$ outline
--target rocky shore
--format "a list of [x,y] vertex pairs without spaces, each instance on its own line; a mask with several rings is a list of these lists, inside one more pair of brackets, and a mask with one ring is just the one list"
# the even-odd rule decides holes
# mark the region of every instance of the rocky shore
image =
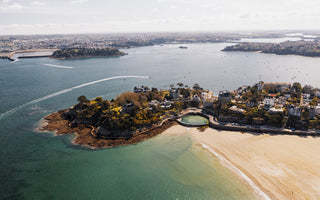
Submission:
[[64,113],[69,110],[68,109],[62,110],[51,114],[45,117],[46,125],[40,128],[39,130],[44,132],[45,131],[56,132],[54,133],[58,135],[62,135],[74,133],[78,136],[73,140],[73,143],[89,147],[94,149],[97,148],[109,148],[128,145],[131,144],[135,144],[145,140],[153,137],[161,133],[172,126],[176,124],[176,122],[172,120],[168,120],[161,124],[161,126],[155,127],[137,134],[135,134],[131,137],[127,138],[122,137],[116,138],[102,138],[95,135],[95,131],[93,126],[89,125],[70,125],[70,122]]

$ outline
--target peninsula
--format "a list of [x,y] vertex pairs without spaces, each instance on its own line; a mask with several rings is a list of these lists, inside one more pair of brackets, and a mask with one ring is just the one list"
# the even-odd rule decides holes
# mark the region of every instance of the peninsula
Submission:
[[[88,100],[84,95],[78,98],[79,103],[68,109],[62,110],[45,117],[47,124],[41,130],[54,131],[58,134],[77,133],[78,137],[74,141],[75,143],[97,148],[106,148],[136,143],[152,137],[162,132],[177,122],[186,126],[208,126],[217,129],[246,132],[250,131],[260,133],[295,135],[308,135],[315,136],[320,135],[320,99],[320,90],[308,85],[302,87],[300,83],[265,83],[261,81],[253,86],[243,86],[233,91],[221,91],[218,97],[214,97],[212,92],[204,89],[197,84],[190,88],[179,82],[176,89],[173,84],[169,90],[160,90],[143,86],[134,88],[133,92],[127,92],[120,94],[117,98],[110,101],[98,97],[93,100]],[[201,123],[189,124],[180,119],[187,115],[199,115],[208,119],[208,123]]]
[[296,55],[312,57],[320,57],[320,42],[318,41],[306,41],[300,40],[302,41],[288,41],[280,43],[265,43],[247,42],[239,43],[235,45],[226,47],[221,51],[234,51],[253,52],[257,52],[273,54],[282,55]]
[[123,52],[118,49],[114,48],[66,48],[68,49],[63,49],[57,50],[52,54],[51,58],[60,59],[73,59],[80,58],[99,57],[103,57],[118,56],[122,56],[127,54]]

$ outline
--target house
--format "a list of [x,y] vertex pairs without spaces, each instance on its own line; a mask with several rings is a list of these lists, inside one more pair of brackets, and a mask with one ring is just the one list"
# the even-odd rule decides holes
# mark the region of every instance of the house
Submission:
[[302,94],[303,98],[303,103],[308,103],[312,101],[310,98],[310,94],[306,93],[304,93]]
[[282,105],[283,107],[286,103],[286,98],[281,96],[282,97],[280,97],[276,99],[276,103]]
[[266,110],[270,110],[269,109],[274,106],[274,99],[269,98],[265,98],[263,102],[264,106],[265,111]]
[[315,110],[316,110],[315,107],[311,106],[309,106],[309,115],[310,119],[314,119],[315,115],[316,115]]
[[180,97],[179,90],[175,89],[170,89],[169,94],[172,99],[176,99]]
[[203,108],[208,107],[212,107],[213,105],[213,100],[204,100],[203,103]]
[[153,106],[157,107],[159,105],[159,101],[155,100],[151,100],[149,103],[149,106]]
[[126,113],[130,113],[131,109],[134,105],[135,104],[131,102],[131,103],[124,104],[121,109],[121,112]]
[[290,105],[288,109],[288,114],[291,116],[296,116],[300,117],[302,110],[301,108],[293,105]]
[[213,92],[211,91],[205,90],[201,92],[201,97],[204,101],[207,100],[211,100],[213,97]]
[[275,87],[278,89],[276,90],[282,93],[286,91],[287,88],[288,90],[291,86],[291,84],[289,83],[276,82],[273,82],[269,83],[265,83],[264,85],[266,88],[266,86],[271,87]]
[[135,85],[134,89],[134,93],[140,93],[149,91],[149,88],[142,85],[143,86],[137,87]]
[[223,90],[225,91],[220,91],[219,93],[218,100],[223,103],[226,103],[231,101],[231,93],[229,91]]
[[264,83],[261,81],[259,81],[258,85],[257,83],[258,91],[262,91],[264,86]]
[[315,108],[315,113],[316,115],[320,115],[320,106],[318,104]]
[[171,106],[171,102],[166,100],[163,102],[161,102],[161,107],[164,108],[170,108]]
[[311,85],[305,85],[303,88],[303,92],[309,94],[310,94],[313,88]]
[[244,109],[238,108],[238,107],[234,105],[235,106],[230,107],[229,109],[232,113],[241,114],[242,114],[246,111]]
[[251,101],[247,101],[246,104],[247,107],[254,107],[255,105],[255,103]]
[[273,107],[269,109],[268,112],[272,114],[277,113],[283,113],[283,109],[281,108],[277,108]]

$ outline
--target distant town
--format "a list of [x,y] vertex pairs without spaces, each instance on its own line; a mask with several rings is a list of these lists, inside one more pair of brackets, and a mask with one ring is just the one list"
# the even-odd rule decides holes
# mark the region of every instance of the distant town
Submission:
[[[291,42],[278,44],[272,44],[272,47],[266,44],[244,43],[234,46],[225,48],[226,51],[262,51],[266,53],[289,54],[293,54],[311,56],[319,56],[318,48],[319,46],[318,42],[320,37],[318,32],[308,32],[292,34],[292,33],[283,31],[273,32],[254,32],[250,33],[218,32],[175,32],[133,33],[120,33],[96,34],[44,35],[6,35],[0,36],[0,58],[7,58],[14,61],[15,54],[19,54],[16,57],[26,58],[31,57],[50,57],[54,51],[65,49],[101,49],[112,48],[118,49],[168,44],[212,43],[231,43],[240,42],[242,38],[279,38],[290,37],[299,38],[304,41],[295,43]],[[187,46],[180,46],[181,49],[187,49]],[[312,42],[305,42],[312,40]]]

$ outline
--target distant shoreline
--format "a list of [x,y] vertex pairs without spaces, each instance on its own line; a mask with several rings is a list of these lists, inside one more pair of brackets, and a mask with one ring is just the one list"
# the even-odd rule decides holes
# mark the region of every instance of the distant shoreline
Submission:
[[316,41],[310,42],[312,41],[286,41],[288,42],[274,43],[250,42],[245,42],[239,43],[235,45],[230,46],[226,46],[222,51],[232,51],[237,52],[235,51],[244,52],[256,52],[269,54],[282,55],[295,55],[307,57],[320,57],[320,43]]
[[[94,58],[104,58],[117,57],[124,56],[122,55],[116,55],[112,56],[83,56],[68,58],[55,58],[51,56],[46,56],[52,59],[63,60],[72,60],[79,59]],[[128,55],[127,53],[123,55]]]

